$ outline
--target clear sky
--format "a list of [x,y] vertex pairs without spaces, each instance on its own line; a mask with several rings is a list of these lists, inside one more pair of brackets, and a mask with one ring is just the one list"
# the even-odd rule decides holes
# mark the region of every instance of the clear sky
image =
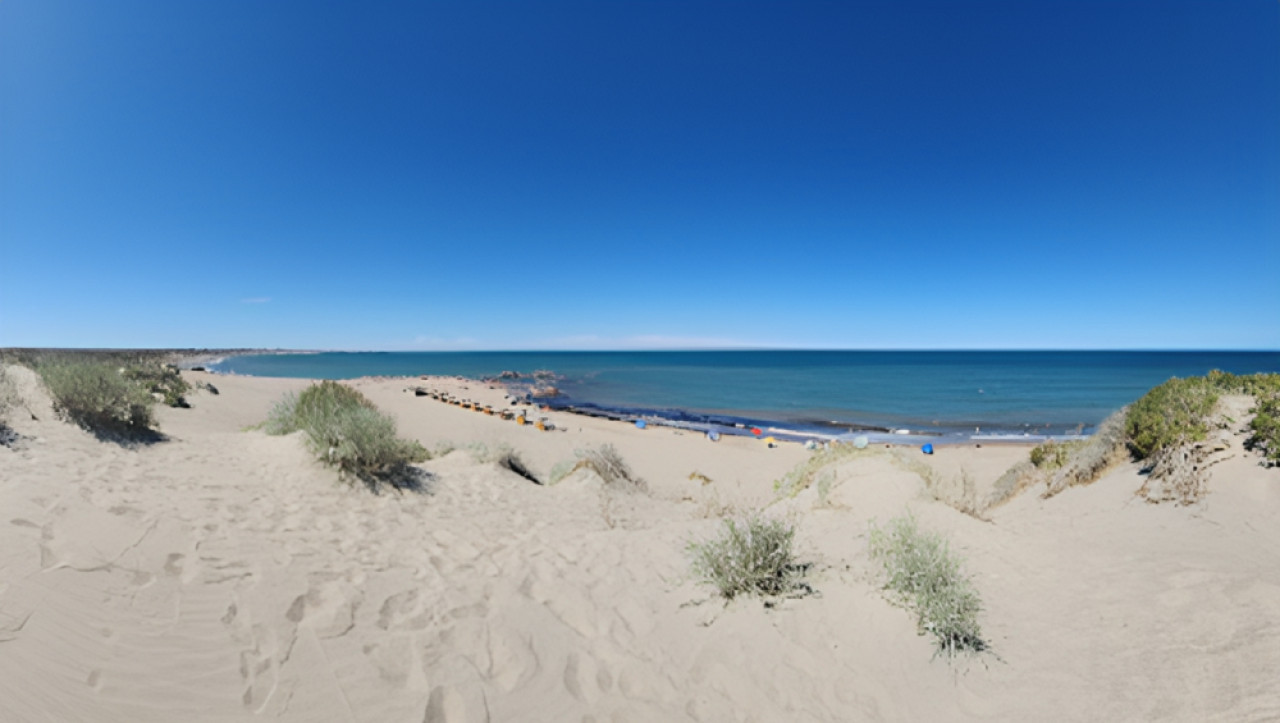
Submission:
[[1280,348],[1280,4],[1273,0],[822,2],[347,2],[3,0],[0,4],[0,346],[233,346],[348,349],[501,349],[683,347],[966,348]]

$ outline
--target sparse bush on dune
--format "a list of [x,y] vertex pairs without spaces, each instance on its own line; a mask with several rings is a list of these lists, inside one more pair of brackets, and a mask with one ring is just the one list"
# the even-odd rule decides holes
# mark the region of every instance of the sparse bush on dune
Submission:
[[988,503],[979,500],[977,492],[976,482],[967,469],[961,467],[959,475],[947,478],[931,465],[921,459],[918,454],[911,454],[906,447],[893,450],[893,459],[903,467],[919,476],[929,497],[973,518],[986,521],[985,513]]
[[[852,444],[833,442],[812,452],[809,458],[774,482],[774,491],[780,497],[793,497],[823,478],[822,473],[829,467],[849,458],[874,454],[875,450],[859,449]],[[831,484],[835,482],[834,473],[827,483],[828,493]]]
[[573,460],[563,460],[555,464],[552,468],[548,476],[548,485],[555,485],[561,481],[576,469],[577,459]]
[[34,366],[49,392],[56,410],[60,417],[96,434],[127,439],[140,439],[154,434],[153,398],[150,391],[113,364],[83,356],[63,355],[37,360]]
[[325,381],[308,388],[299,394],[289,394],[274,407],[264,427],[267,433],[276,435],[303,431],[312,450],[322,461],[336,467],[344,474],[351,474],[373,488],[380,482],[387,482],[397,487],[413,486],[409,465],[430,458],[426,450],[418,441],[397,438],[394,419],[377,409],[372,403],[356,390],[333,381]]
[[960,560],[950,552],[948,542],[938,534],[920,530],[912,516],[906,515],[890,521],[884,529],[872,527],[870,534],[870,552],[872,559],[881,564],[886,578],[885,587],[891,591],[895,601],[916,613],[920,632],[933,635],[939,652],[951,657],[966,651],[978,652],[988,648],[977,619],[981,608],[981,601],[969,578],[962,572]]
[[1272,465],[1280,465],[1280,392],[1267,398],[1260,399],[1254,411],[1255,415],[1250,425],[1252,435],[1247,443],[1249,447],[1262,453],[1265,459]]
[[539,485],[543,484],[532,472],[529,466],[515,449],[504,443],[498,444],[491,448],[484,443],[478,442],[468,446],[468,449],[476,461],[484,463],[493,463]]
[[125,367],[123,373],[125,377],[141,385],[154,395],[158,395],[163,403],[171,407],[185,407],[189,406],[184,396],[191,391],[191,387],[181,375],[176,366],[152,360],[148,360]]
[[1065,464],[1072,443],[1066,443],[1051,441],[1047,441],[1033,448],[1030,453],[1030,462],[1040,469],[1050,470],[1058,468]]
[[1042,477],[1033,463],[1028,460],[1024,460],[1014,465],[1007,470],[996,480],[984,505],[984,513],[1012,499],[1029,487],[1041,481]]
[[1124,426],[1128,443],[1136,459],[1146,459],[1159,450],[1204,440],[1208,430],[1208,420],[1218,402],[1218,393],[1205,377],[1183,379],[1173,378],[1152,389],[1129,408]]
[[574,451],[578,460],[573,469],[591,469],[601,478],[607,488],[636,492],[644,492],[648,490],[648,484],[633,473],[623,458],[611,444],[604,444],[597,448]]
[[[1091,484],[1103,475],[1111,466],[1124,459],[1127,412],[1127,407],[1113,414],[1103,421],[1093,435],[1086,439],[1057,445],[1054,453],[1056,465],[1043,467],[1044,471],[1053,472],[1047,479],[1045,497],[1051,497],[1071,486]],[[1033,449],[1033,464],[1035,458]]]
[[1210,458],[1213,453],[1227,447],[1227,442],[1206,440],[1211,430],[1217,428],[1226,429],[1229,423],[1218,411],[1219,393],[1252,395],[1257,405],[1246,447],[1263,452],[1264,459],[1273,462],[1280,458],[1274,413],[1280,393],[1280,374],[1257,374],[1240,376],[1215,370],[1204,377],[1174,378],[1152,389],[1129,408],[1125,429],[1128,445],[1134,458],[1144,462],[1147,479],[1139,492],[1147,501],[1190,504],[1199,500],[1206,492],[1207,470],[1215,461]]
[[2,362],[0,362],[0,445],[9,445],[17,439],[18,435],[7,424],[9,411],[18,401],[17,392]]
[[0,419],[3,419],[10,409],[17,401],[17,393],[13,383],[9,376],[5,367],[0,363]]
[[690,543],[687,549],[691,558],[694,575],[702,582],[714,586],[721,597],[732,599],[742,594],[771,596],[786,594],[798,588],[803,568],[796,564],[792,549],[795,532],[795,526],[784,520],[764,518],[757,514],[737,519],[725,518],[719,537],[707,541]]

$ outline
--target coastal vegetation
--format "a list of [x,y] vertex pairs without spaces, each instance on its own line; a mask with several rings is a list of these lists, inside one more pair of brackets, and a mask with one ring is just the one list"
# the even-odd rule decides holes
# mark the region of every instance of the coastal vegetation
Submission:
[[1153,388],[1131,406],[1127,414],[1125,428],[1128,444],[1136,459],[1145,459],[1162,450],[1185,444],[1204,440],[1208,430],[1208,420],[1218,401],[1218,389],[1204,377],[1173,378]]
[[786,520],[765,518],[757,513],[736,519],[725,518],[719,536],[706,541],[689,543],[687,549],[691,558],[694,575],[703,583],[713,586],[724,599],[732,599],[740,595],[778,596],[798,589],[804,567],[796,563],[793,552],[795,526]]
[[1033,448],[1030,453],[1030,460],[1035,467],[1046,470],[1053,470],[1061,467],[1066,463],[1072,449],[1080,446],[1080,442],[1076,441],[1070,442],[1062,442],[1048,441]]
[[979,652],[989,647],[982,636],[978,615],[981,610],[981,600],[969,577],[962,572],[960,559],[951,553],[948,542],[937,533],[921,530],[913,517],[908,514],[891,520],[883,530],[873,525],[870,532],[870,555],[882,567],[886,589],[890,591],[893,601],[916,613],[920,633],[933,635],[939,652],[950,658],[962,652]]
[[1035,449],[1045,448],[1038,456],[1034,448],[1031,457],[1031,462],[1038,470],[1046,486],[1045,497],[1051,497],[1072,486],[1091,484],[1098,479],[1111,467],[1125,458],[1126,444],[1126,424],[1128,417],[1128,408],[1124,408],[1106,418],[1092,435],[1086,439],[1062,443],[1047,443]]
[[129,375],[130,367],[120,367],[108,360],[75,355],[51,355],[36,359],[32,365],[49,392],[56,413],[63,419],[101,437],[124,441],[135,441],[155,437],[155,418],[153,408],[156,401],[147,385],[142,381]]
[[579,469],[590,469],[602,479],[606,488],[631,492],[647,492],[648,486],[646,481],[636,476],[612,444],[604,444],[596,448],[582,449],[574,451],[578,461],[570,469],[570,473]]
[[35,371],[48,391],[57,415],[105,439],[127,442],[156,439],[154,407],[157,402],[176,407],[189,407],[185,397],[192,389],[172,361],[174,353],[160,351],[74,351],[52,350],[6,350],[2,360],[24,365]]
[[1228,448],[1231,443],[1219,433],[1217,439],[1208,439],[1212,431],[1229,429],[1235,422],[1222,411],[1219,404],[1221,395],[1249,395],[1255,403],[1246,446],[1261,453],[1266,464],[1280,462],[1280,441],[1278,437],[1276,411],[1280,404],[1280,374],[1236,375],[1215,370],[1203,377],[1173,378],[1152,389],[1129,408],[1125,425],[1126,441],[1134,459],[1143,462],[1148,479],[1139,492],[1147,501],[1189,504],[1204,496],[1207,469],[1219,460],[1210,460],[1210,454]]
[[780,497],[794,497],[817,482],[823,482],[824,489],[823,498],[829,492],[834,480],[833,472],[828,468],[842,461],[858,456],[872,455],[875,451],[868,448],[860,449],[853,444],[832,442],[813,451],[808,459],[785,474],[773,483],[775,493]]
[[8,374],[4,364],[0,361],[0,445],[8,445],[17,439],[17,434],[8,424],[8,415],[11,408],[18,403],[18,396],[14,385]]
[[517,451],[505,443],[501,443],[491,447],[482,442],[479,442],[468,446],[468,450],[477,462],[495,464],[536,484],[543,484],[532,472],[529,466]]
[[268,434],[278,435],[301,431],[305,433],[308,445],[322,462],[338,468],[343,475],[351,475],[376,490],[379,484],[385,482],[397,488],[416,487],[418,476],[409,465],[429,459],[429,452],[418,442],[397,437],[394,419],[379,410],[357,390],[334,381],[324,381],[313,385],[298,394],[289,394],[274,406],[264,427]]
[[1260,452],[1271,466],[1280,465],[1280,393],[1260,400],[1255,410],[1255,415],[1250,426],[1252,435],[1248,443],[1250,447]]

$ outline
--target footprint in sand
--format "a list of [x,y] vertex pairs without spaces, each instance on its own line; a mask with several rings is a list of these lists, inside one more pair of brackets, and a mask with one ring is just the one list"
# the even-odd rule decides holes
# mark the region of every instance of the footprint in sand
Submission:
[[377,626],[384,630],[423,630],[429,623],[429,613],[423,610],[418,589],[411,589],[390,596],[384,602],[380,610]]
[[163,567],[165,573],[171,576],[177,576],[181,574],[183,570],[183,562],[185,555],[181,553],[172,553],[168,555]]
[[511,633],[496,632],[491,626],[485,636],[489,642],[489,678],[502,692],[511,692],[522,682],[536,676],[541,669],[540,661],[531,639]]
[[573,652],[568,655],[563,678],[565,689],[575,698],[585,703],[593,703],[601,693],[608,693],[613,687],[613,678],[607,667],[588,654]]

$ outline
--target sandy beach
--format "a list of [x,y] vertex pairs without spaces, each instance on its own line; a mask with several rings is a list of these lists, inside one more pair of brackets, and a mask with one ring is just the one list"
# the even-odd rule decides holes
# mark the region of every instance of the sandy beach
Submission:
[[[1135,494],[1144,482],[1136,463],[1120,464],[1097,482],[1045,498],[1036,486],[975,518],[927,494],[921,463],[944,482],[971,478],[981,496],[1030,450],[1021,445],[943,446],[927,458],[914,448],[873,448],[839,463],[825,500],[813,488],[780,500],[773,483],[812,455],[800,445],[727,437],[715,444],[698,434],[545,411],[549,432],[415,395],[415,386],[504,408],[504,390],[462,379],[360,379],[349,383],[395,419],[400,433],[439,453],[423,464],[424,491],[374,493],[315,461],[298,434],[271,437],[257,428],[276,401],[310,382],[183,372],[188,380],[217,386],[190,395],[191,409],[159,408],[164,441],[130,448],[106,442],[56,418],[32,371],[10,366],[21,400],[9,424],[22,437],[0,456],[0,718],[7,721],[427,721],[1272,720],[1280,718],[1280,526],[1280,469],[1262,467],[1235,429],[1230,446],[1215,455],[1204,500],[1195,505],[1149,504]],[[868,551],[869,527],[906,512],[949,539],[982,596],[981,622],[991,650],[949,661],[918,631],[913,614],[889,602]],[[716,535],[722,515],[752,510],[793,521],[810,594],[765,603],[752,596],[725,602],[691,576],[686,544]],[[554,485],[536,484],[486,459],[485,450],[512,447],[541,482],[579,449],[612,444],[649,489],[645,493],[609,490],[588,472],[575,472]]]

